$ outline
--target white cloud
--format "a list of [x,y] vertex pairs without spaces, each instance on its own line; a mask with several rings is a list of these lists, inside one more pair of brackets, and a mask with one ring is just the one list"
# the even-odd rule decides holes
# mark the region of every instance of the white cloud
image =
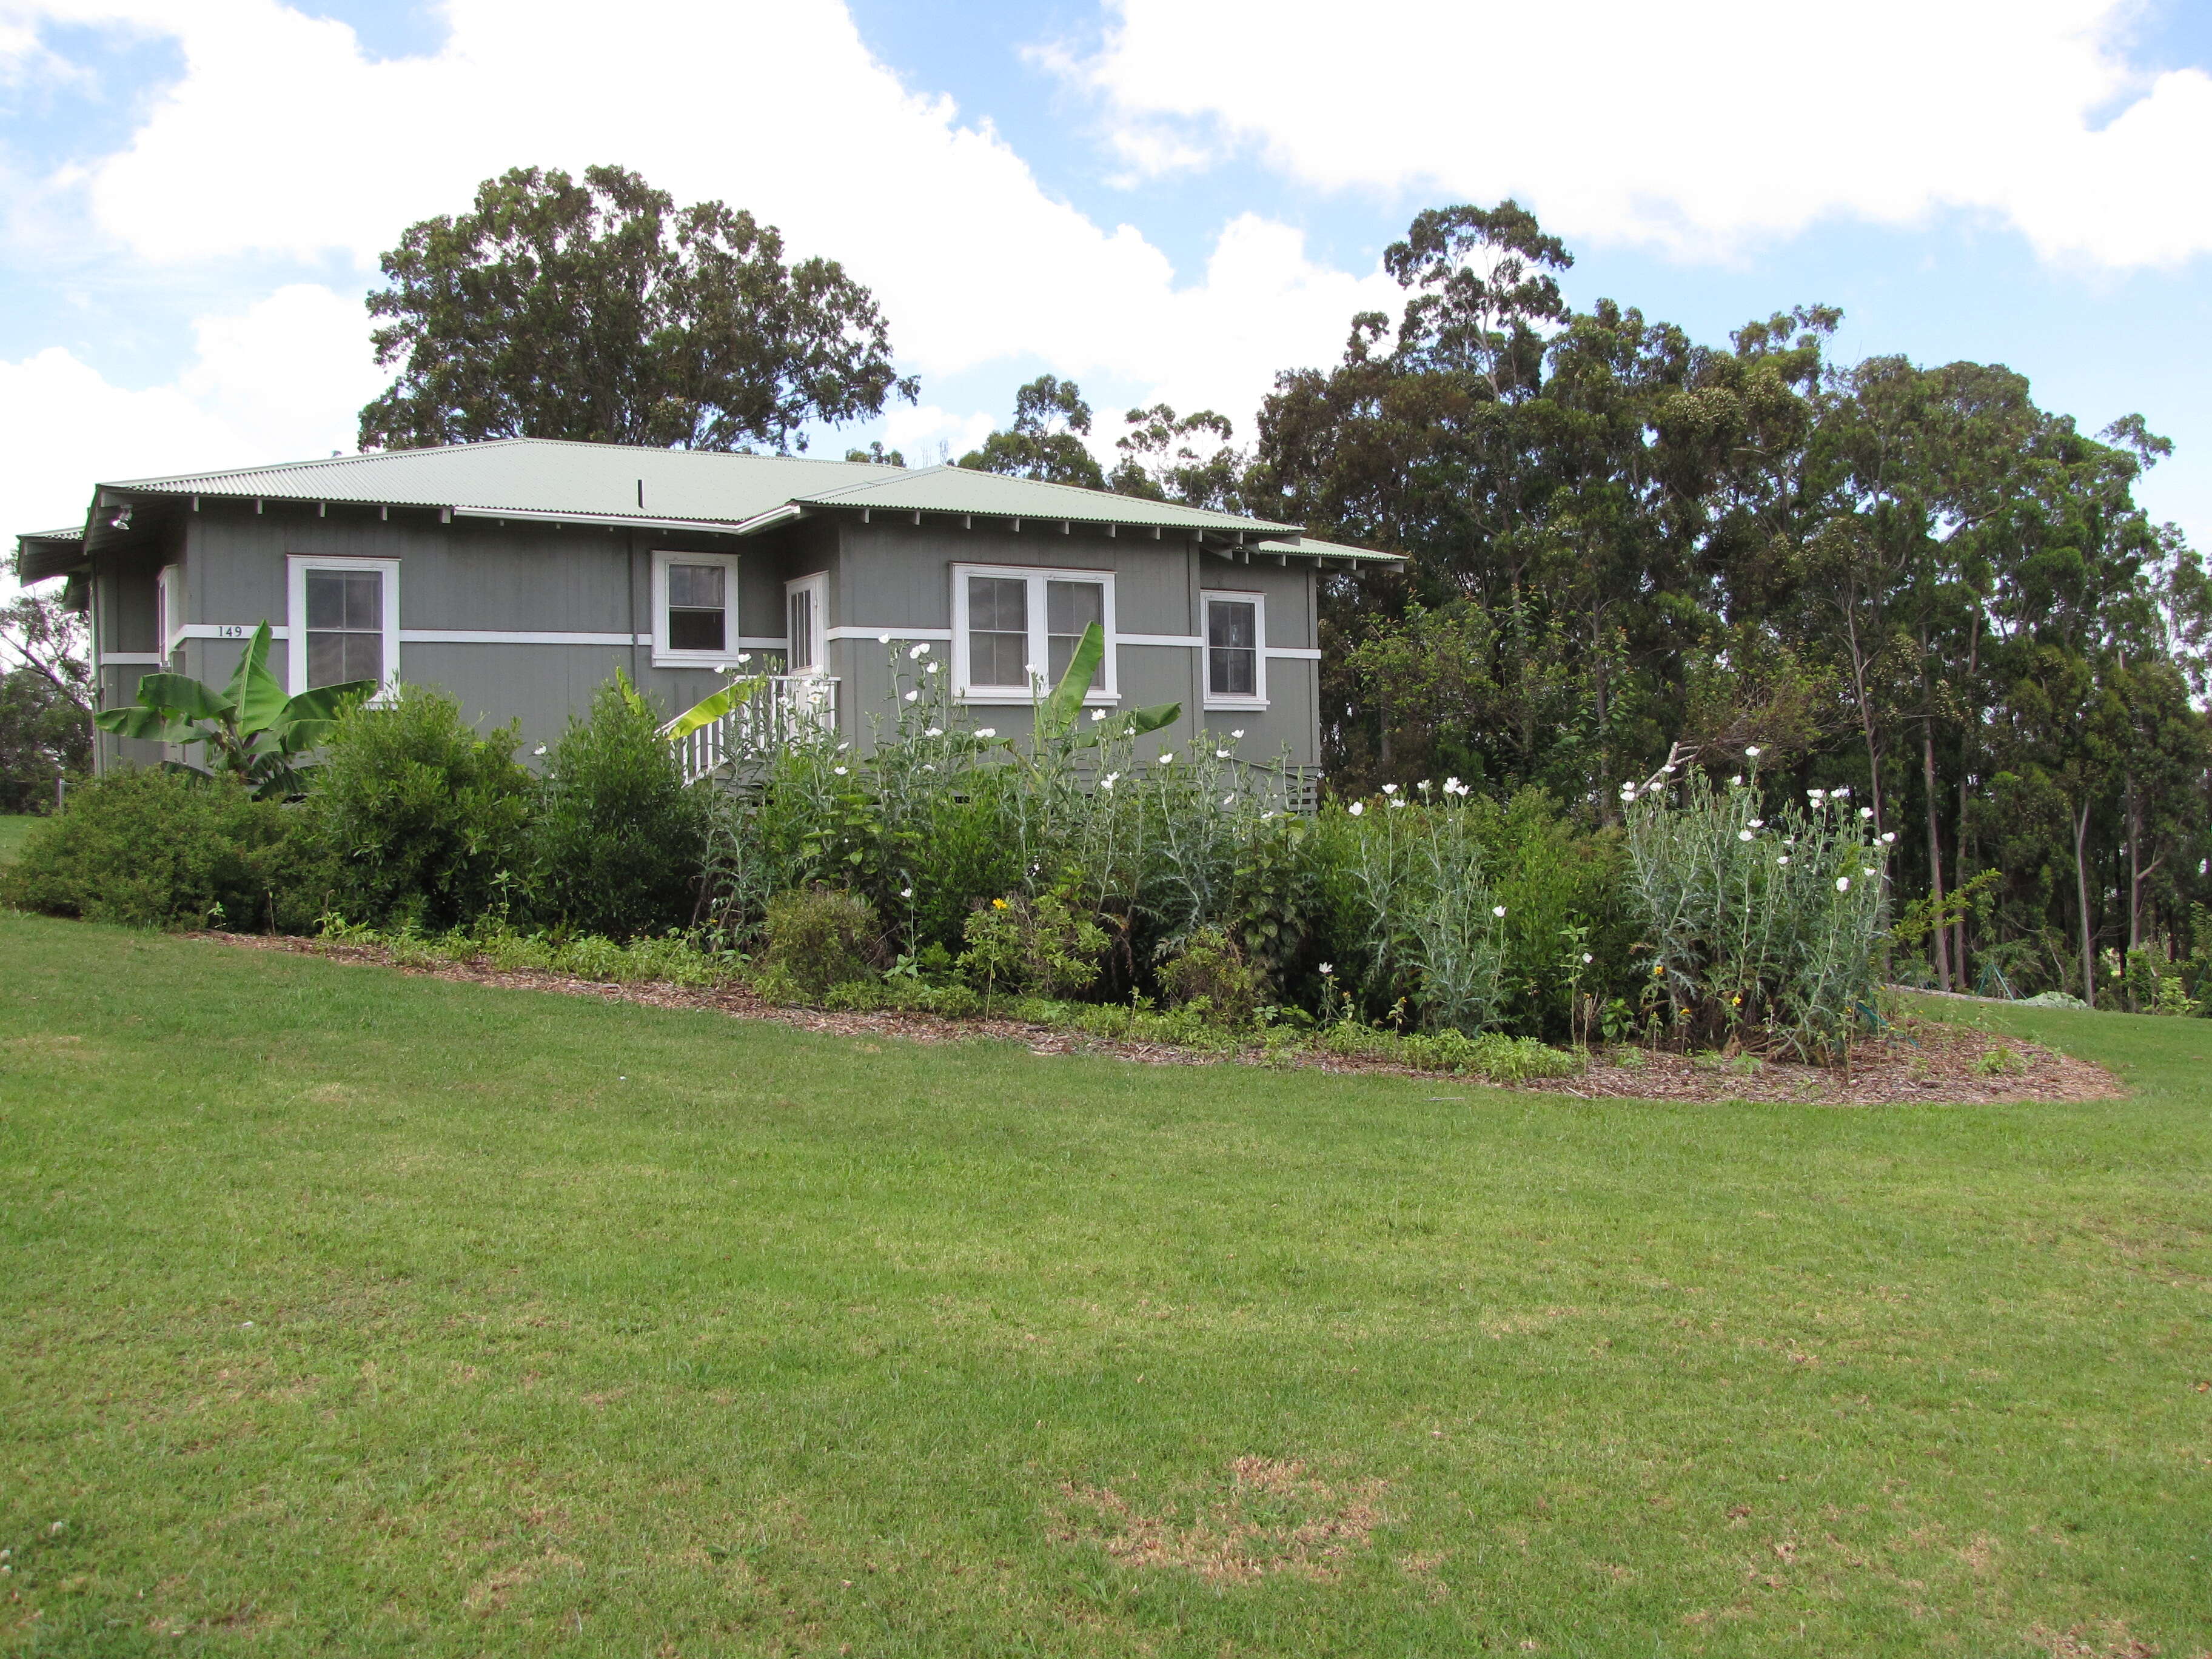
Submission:
[[356,411],[383,384],[365,349],[359,303],[324,288],[301,285],[283,289],[240,315],[202,318],[195,325],[198,353],[173,383],[143,388],[118,387],[63,347],[51,347],[18,362],[0,362],[0,448],[10,463],[0,473],[0,531],[9,534],[82,522],[95,482],[307,457],[353,447]]
[[[902,359],[931,376],[1000,360],[1040,359],[1065,374],[1102,373],[1148,385],[1169,374],[1193,397],[1247,415],[1284,361],[1332,356],[1365,283],[1309,262],[1295,232],[1243,219],[1229,228],[1205,282],[1182,287],[1167,258],[1129,225],[1103,228],[1045,193],[1024,161],[988,127],[963,124],[950,100],[913,95],[870,56],[838,0],[636,0],[615,21],[596,0],[451,0],[449,39],[435,57],[369,62],[343,25],[305,17],[270,0],[35,0],[40,12],[173,33],[187,66],[123,150],[91,168],[83,188],[98,229],[140,261],[179,264],[262,254],[312,259],[340,251],[367,268],[408,222],[465,207],[477,182],[512,165],[622,162],[684,199],[719,196],[781,226],[792,251],[837,256],[878,295]],[[1267,265],[1256,289],[1222,288],[1256,272],[1246,252],[1264,246]]]
[[1489,201],[1514,193],[1570,237],[1655,243],[1692,256],[1724,255],[1837,214],[1904,224],[1948,208],[1989,213],[2017,227],[2045,257],[2118,267],[2170,264],[2212,249],[2212,198],[2200,177],[2212,147],[2212,78],[2195,69],[2150,76],[2131,69],[2122,53],[2138,0],[1861,0],[1848,7],[1725,0],[1655,9],[1646,0],[1564,0],[1540,8],[1495,0],[1369,0],[1352,19],[1340,4],[1218,0],[1112,0],[1119,16],[1098,55],[1073,70],[1109,100],[1126,161],[1137,171],[1172,169],[1243,146],[1305,184]]

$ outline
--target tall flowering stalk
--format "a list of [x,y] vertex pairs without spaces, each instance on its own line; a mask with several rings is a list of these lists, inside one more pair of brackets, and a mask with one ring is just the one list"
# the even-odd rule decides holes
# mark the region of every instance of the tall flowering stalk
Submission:
[[1650,965],[1644,1003],[1669,1036],[1687,1042],[1729,1042],[1820,1060],[1836,1058],[1875,1011],[1876,945],[1886,921],[1886,845],[1874,839],[1847,791],[1814,790],[1770,811],[1765,809],[1755,769],[1718,785],[1696,768],[1675,782],[1672,765],[1645,784],[1624,786],[1632,895],[1640,909]]

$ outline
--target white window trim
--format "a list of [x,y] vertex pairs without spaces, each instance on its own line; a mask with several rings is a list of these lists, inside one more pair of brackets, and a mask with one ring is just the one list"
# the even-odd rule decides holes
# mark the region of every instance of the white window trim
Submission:
[[156,654],[166,663],[184,635],[182,567],[174,562],[161,567],[156,576]]
[[[823,675],[828,673],[827,646],[830,642],[826,622],[827,571],[815,573],[785,583],[785,671],[787,675]],[[812,593],[813,662],[804,667],[794,665],[791,656],[796,646],[790,629],[790,605],[793,598],[802,591]]]
[[307,610],[306,578],[310,570],[378,573],[382,580],[383,680],[371,702],[382,703],[391,698],[399,677],[399,560],[331,556],[288,556],[288,625],[286,630],[289,694],[297,696],[307,690]]
[[[657,667],[705,666],[720,667],[731,664],[743,647],[739,630],[738,578],[739,555],[696,552],[676,550],[655,550],[652,556],[651,591],[652,619],[652,664]],[[725,570],[725,649],[711,652],[672,649],[668,641],[668,569],[675,562],[696,565],[720,565]]]
[[1026,580],[1030,585],[1029,611],[1029,661],[1039,665],[1049,664],[1044,583],[1049,580],[1089,581],[1102,585],[1102,627],[1104,635],[1103,688],[1089,692],[1084,700],[1087,706],[1113,706],[1119,702],[1115,622],[1115,573],[1109,570],[975,563],[954,563],[952,571],[952,609],[951,651],[954,696],[963,704],[1026,706],[1051,690],[1048,684],[1040,692],[1007,687],[970,688],[968,580],[972,576]]
[[[1208,588],[1200,590],[1200,628],[1198,638],[1200,647],[1200,682],[1203,708],[1209,710],[1261,710],[1268,708],[1267,665],[1270,654],[1266,644],[1265,597],[1262,593]],[[1216,601],[1248,603],[1255,606],[1255,696],[1217,696],[1212,692],[1211,657],[1212,653],[1209,607]]]

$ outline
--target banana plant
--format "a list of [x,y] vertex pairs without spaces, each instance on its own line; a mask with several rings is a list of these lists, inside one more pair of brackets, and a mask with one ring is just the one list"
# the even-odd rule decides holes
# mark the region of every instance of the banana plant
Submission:
[[204,765],[180,768],[204,775],[234,775],[262,799],[283,799],[302,793],[310,763],[301,758],[328,737],[340,708],[350,699],[374,694],[376,682],[362,680],[321,687],[289,697],[267,665],[270,626],[264,620],[252,637],[228,686],[219,693],[188,676],[161,672],[140,679],[136,703],[102,710],[94,716],[98,728],[127,738],[204,746]]
[[1102,628],[1095,623],[1087,625],[1058,684],[1038,705],[1034,720],[1036,746],[1065,740],[1073,747],[1091,746],[1109,740],[1133,739],[1172,724],[1182,714],[1180,702],[1136,708],[1092,722],[1089,730],[1079,732],[1075,726],[1091,683],[1103,659],[1105,643]]

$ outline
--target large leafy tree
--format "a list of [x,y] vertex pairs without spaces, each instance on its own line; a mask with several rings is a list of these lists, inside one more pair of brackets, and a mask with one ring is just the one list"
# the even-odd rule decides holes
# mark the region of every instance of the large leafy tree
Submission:
[[53,800],[57,777],[81,776],[90,769],[93,686],[87,628],[83,618],[66,610],[58,600],[21,592],[0,610],[0,811],[16,813],[35,809]]
[[1045,482],[1099,488],[1104,483],[1103,468],[1085,441],[1092,428],[1092,411],[1076,383],[1047,374],[1018,388],[1011,426],[992,432],[978,448],[961,457],[959,466]]
[[398,448],[523,435],[721,450],[805,448],[805,427],[878,415],[890,399],[915,398],[916,383],[895,373],[886,325],[872,295],[834,260],[816,257],[787,264],[779,231],[715,200],[678,209],[672,197],[619,167],[591,167],[580,182],[559,169],[516,168],[479,186],[472,211],[410,225],[380,264],[389,284],[368,296],[379,364],[400,366],[398,380],[361,412],[361,447]]

